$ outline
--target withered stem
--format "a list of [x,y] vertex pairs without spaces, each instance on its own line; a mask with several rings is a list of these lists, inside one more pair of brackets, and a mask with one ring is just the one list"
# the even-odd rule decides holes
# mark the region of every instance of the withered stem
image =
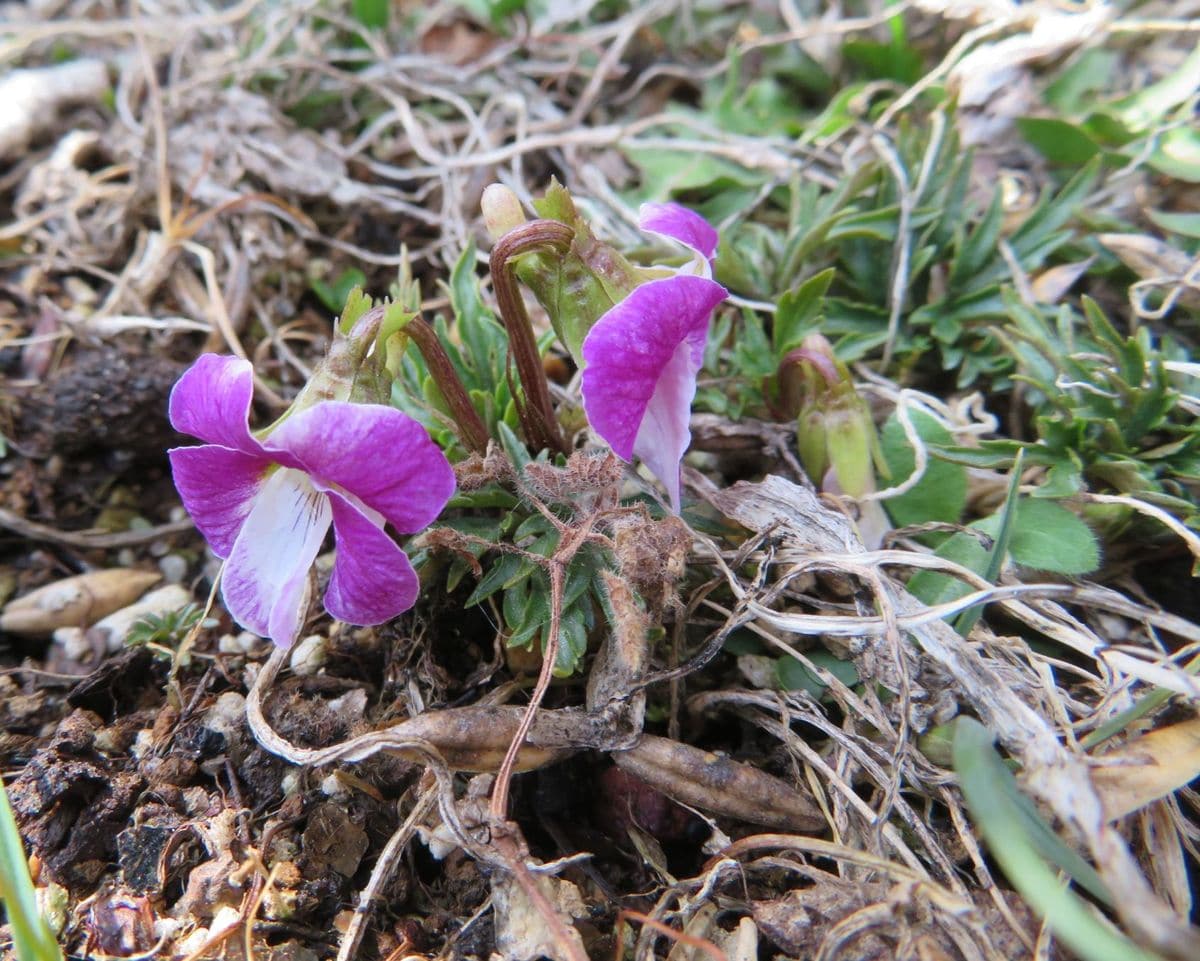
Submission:
[[468,393],[435,331],[422,317],[416,316],[403,328],[416,344],[422,355],[433,379],[450,409],[463,443],[468,449],[481,454],[486,454],[489,436],[486,427],[477,413]]
[[548,247],[560,252],[568,250],[575,234],[571,227],[556,221],[540,219],[528,222],[511,230],[497,241],[490,255],[492,282],[502,320],[508,333],[510,349],[525,393],[525,403],[518,402],[518,411],[527,440],[538,449],[548,449],[565,454],[569,452],[554,411],[543,366],[512,262],[517,256]]

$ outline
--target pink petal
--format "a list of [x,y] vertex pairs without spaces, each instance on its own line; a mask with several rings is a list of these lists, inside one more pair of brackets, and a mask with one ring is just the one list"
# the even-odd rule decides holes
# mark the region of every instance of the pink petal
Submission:
[[667,489],[672,508],[677,514],[680,507],[680,464],[691,438],[689,425],[691,405],[696,391],[696,378],[702,362],[702,355],[697,359],[688,339],[679,344],[660,377],[633,444],[633,451],[662,482]]
[[[667,375],[654,415],[660,433],[681,420],[686,424],[712,312],[726,295],[725,289],[712,280],[687,274],[644,283],[600,318],[584,340],[583,353],[585,364],[582,386],[585,410],[592,426],[622,459],[630,460],[646,414],[659,391],[659,381]],[[676,359],[677,349],[686,344],[682,358]],[[670,486],[670,470],[665,476],[654,470]]]
[[378,512],[401,533],[418,532],[436,519],[455,489],[455,475],[446,458],[419,422],[388,406],[330,401],[315,405],[288,418],[267,438],[266,447],[271,456],[294,461],[311,475],[320,489],[335,484]]
[[265,458],[215,445],[204,445],[168,450],[175,485],[186,509],[216,555],[222,558],[228,557],[238,534],[265,480],[270,461]]
[[248,421],[253,392],[253,369],[248,361],[227,355],[203,354],[182,376],[173,388],[169,403],[169,420],[176,430],[195,436],[207,442],[251,454],[261,454],[263,448],[249,432]]
[[382,528],[382,518],[377,522],[365,514],[349,499],[336,492],[329,493],[337,545],[336,561],[324,600],[325,608],[338,620],[361,626],[380,624],[409,609],[415,603],[419,590],[418,578],[406,554]]
[[639,226],[645,231],[676,240],[699,253],[710,262],[715,255],[719,240],[717,231],[700,215],[676,203],[648,203],[641,206],[639,214]]
[[222,595],[227,610],[240,625],[286,648],[296,640],[302,628],[309,601],[309,571],[319,551],[332,518],[328,497],[316,490],[303,472],[283,467],[272,473],[257,496],[228,557],[222,578]]

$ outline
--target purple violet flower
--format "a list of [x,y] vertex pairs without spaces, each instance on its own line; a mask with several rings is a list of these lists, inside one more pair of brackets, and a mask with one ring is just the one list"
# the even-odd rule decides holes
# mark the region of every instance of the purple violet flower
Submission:
[[676,240],[691,249],[695,256],[688,264],[642,284],[600,317],[582,343],[585,366],[582,379],[583,402],[590,424],[619,456],[629,461],[636,454],[667,489],[673,511],[680,508],[680,462],[691,441],[689,420],[712,313],[728,292],[710,276],[718,241],[717,232],[700,216],[678,204],[643,204],[638,223],[645,231]]
[[336,619],[355,625],[380,624],[413,606],[419,590],[417,575],[403,550],[384,529],[385,522],[401,533],[415,533],[434,521],[455,489],[454,471],[419,422],[385,405],[326,401],[291,412],[263,441],[255,438],[247,427],[254,382],[249,361],[206,353],[181,377],[171,393],[169,411],[172,426],[207,443],[169,450],[174,480],[186,508],[216,555],[226,560],[221,586],[225,607],[238,624],[287,648],[299,637],[309,600],[309,572],[332,522],[338,551],[324,601],[325,609]]

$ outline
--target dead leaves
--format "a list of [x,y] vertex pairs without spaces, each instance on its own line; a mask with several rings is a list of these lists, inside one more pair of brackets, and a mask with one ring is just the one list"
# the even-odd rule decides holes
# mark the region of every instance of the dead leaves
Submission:
[[1106,817],[1115,820],[1135,812],[1185,786],[1200,776],[1200,719],[1193,719],[1146,733],[1101,756],[1090,774],[1103,803]]

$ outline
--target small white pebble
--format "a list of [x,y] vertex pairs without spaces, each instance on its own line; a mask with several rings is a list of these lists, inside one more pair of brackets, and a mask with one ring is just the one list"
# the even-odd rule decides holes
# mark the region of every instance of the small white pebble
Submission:
[[218,653],[225,654],[239,654],[243,653],[240,644],[235,636],[227,633],[220,636],[217,643],[217,647]]
[[321,781],[320,786],[322,793],[331,798],[345,797],[349,795],[349,791],[345,785],[336,775],[330,774]]
[[187,575],[188,569],[188,562],[184,557],[178,554],[168,554],[160,560],[158,566],[166,582],[173,584],[181,583]]
[[211,801],[207,793],[202,787],[198,786],[184,789],[182,793],[183,806],[186,813],[193,817],[199,817],[208,811],[211,805]]
[[205,716],[203,723],[206,728],[228,737],[239,728],[245,715],[245,696],[231,690],[220,695]]
[[117,560],[118,566],[125,567],[131,567],[135,564],[136,558],[132,548],[123,548],[117,554]]
[[249,654],[253,652],[260,642],[259,636],[248,631],[241,631],[234,640],[243,654]]
[[92,655],[92,644],[87,638],[85,630],[79,627],[62,627],[53,631],[52,636],[54,642],[61,646],[64,657],[70,662],[83,662],[89,660]]
[[205,927],[198,927],[177,943],[175,949],[176,953],[188,957],[199,954],[207,943],[209,939],[209,929]]
[[151,556],[158,558],[162,557],[168,553],[170,549],[170,545],[164,540],[157,540],[150,544],[148,550]]
[[169,518],[170,522],[175,523],[182,521],[188,517],[186,510],[181,504],[171,509],[169,513]]
[[289,660],[289,665],[293,673],[299,676],[306,676],[316,674],[326,662],[328,652],[326,639],[319,635],[309,635],[298,642],[292,651]]
[[151,730],[147,728],[139,730],[130,749],[130,753],[135,760],[140,760],[145,753],[153,747],[153,735]]
[[301,788],[301,777],[297,772],[291,771],[284,775],[281,781],[281,790],[285,796],[290,796],[298,793]]

